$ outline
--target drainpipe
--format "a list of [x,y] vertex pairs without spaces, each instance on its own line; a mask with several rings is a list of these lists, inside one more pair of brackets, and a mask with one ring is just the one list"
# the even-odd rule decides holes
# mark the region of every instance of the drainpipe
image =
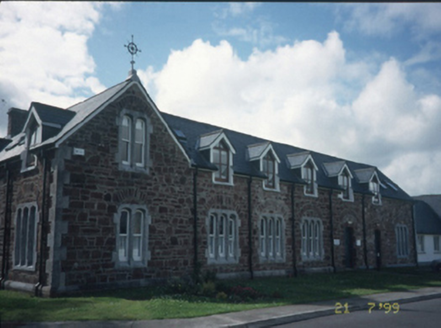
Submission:
[[369,268],[367,256],[367,246],[366,229],[365,210],[365,194],[363,194],[362,197],[362,216],[363,234],[363,244],[364,260],[367,271]]
[[194,172],[193,179],[193,208],[194,214],[193,212],[194,234],[194,265],[193,272],[195,280],[199,279],[199,273],[198,249],[198,218],[197,197],[197,184],[198,168],[196,167]]
[[248,227],[249,253],[248,260],[249,264],[250,280],[254,279],[253,264],[252,260],[253,252],[252,241],[253,243],[252,224],[252,206],[251,191],[252,177],[250,176],[248,180]]
[[329,192],[329,198],[330,218],[330,231],[331,251],[331,264],[333,269],[333,273],[336,273],[335,261],[334,252],[334,243],[333,224],[333,206],[332,199],[333,189],[330,189]]
[[5,200],[4,225],[3,240],[2,259],[2,263],[0,283],[0,288],[2,289],[4,288],[4,284],[7,279],[8,270],[9,248],[10,224],[8,227],[8,223],[10,223],[10,215],[11,207],[10,209],[11,204],[10,199],[12,196],[12,181],[11,174],[9,169],[7,169],[5,178],[6,186]]
[[413,237],[414,250],[415,258],[416,268],[419,268],[417,251],[416,238],[417,230],[416,230],[415,211],[415,202],[412,202],[411,212],[412,216],[412,222],[414,230]]
[[35,296],[42,296],[42,288],[44,287],[45,263],[44,258],[46,227],[46,223],[45,218],[46,220],[47,204],[47,181],[48,161],[42,151],[43,165],[43,188],[42,195],[41,214],[41,218],[40,223],[41,221],[40,238],[40,254],[36,254],[39,255],[39,278],[38,282],[35,286]]
[[291,226],[292,242],[293,270],[294,277],[297,277],[298,273],[297,271],[296,256],[296,251],[295,247],[296,243],[295,236],[295,189],[295,183],[292,183],[291,192]]

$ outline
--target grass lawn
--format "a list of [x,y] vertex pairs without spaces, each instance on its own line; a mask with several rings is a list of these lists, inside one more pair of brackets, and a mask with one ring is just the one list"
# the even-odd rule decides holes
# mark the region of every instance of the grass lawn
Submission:
[[260,308],[351,297],[391,291],[396,291],[435,286],[441,287],[441,276],[424,269],[405,268],[407,269],[386,269],[379,272],[375,271],[362,271],[342,272],[334,274],[319,274],[301,275],[296,278],[262,278],[251,280],[229,280],[220,282],[224,291],[236,286],[250,287],[261,295],[256,299],[234,299],[222,297],[216,298],[216,291],[211,297],[186,293],[180,294],[172,293],[163,286],[96,292],[68,297],[63,297],[50,299],[38,298],[17,292],[0,290],[0,318],[4,321],[24,322],[43,321],[102,320],[137,320],[185,318],[201,316]]

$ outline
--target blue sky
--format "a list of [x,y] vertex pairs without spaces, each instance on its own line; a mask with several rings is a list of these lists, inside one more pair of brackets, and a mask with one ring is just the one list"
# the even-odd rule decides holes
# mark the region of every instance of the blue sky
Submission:
[[438,169],[441,162],[441,34],[441,3],[347,4],[305,3],[149,3],[1,2],[0,10],[0,136],[6,136],[7,109],[12,106],[27,109],[33,100],[65,108],[124,80],[130,67],[130,56],[124,46],[131,40],[131,34],[141,51],[135,59],[138,75],[160,110],[274,140],[377,166],[411,195],[441,193],[441,177]]

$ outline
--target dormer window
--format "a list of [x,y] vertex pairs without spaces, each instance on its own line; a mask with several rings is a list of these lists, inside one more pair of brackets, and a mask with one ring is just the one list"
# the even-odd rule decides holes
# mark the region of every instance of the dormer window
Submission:
[[361,169],[354,171],[358,179],[358,182],[363,185],[365,189],[369,188],[369,191],[373,194],[372,199],[372,203],[376,205],[381,205],[380,180],[379,180],[377,171],[375,167],[366,167],[368,168]]
[[288,155],[287,154],[288,166],[292,169],[301,171],[297,172],[305,183],[304,190],[304,195],[309,196],[318,197],[317,171],[318,169],[312,157],[311,153],[308,151],[305,152]]
[[249,162],[254,163],[253,167],[257,169],[261,172],[260,176],[267,178],[263,182],[263,189],[273,191],[280,191],[278,172],[278,164],[281,162],[270,142],[264,142],[262,143],[248,145],[246,155]]
[[200,136],[198,148],[205,158],[209,160],[213,168],[213,183],[232,185],[233,183],[233,156],[235,153],[235,149],[229,141],[223,130],[219,130],[206,134]]
[[229,182],[229,152],[228,148],[222,140],[213,148],[212,154],[213,158],[213,163],[218,167],[218,171],[215,172],[215,181],[220,182]]

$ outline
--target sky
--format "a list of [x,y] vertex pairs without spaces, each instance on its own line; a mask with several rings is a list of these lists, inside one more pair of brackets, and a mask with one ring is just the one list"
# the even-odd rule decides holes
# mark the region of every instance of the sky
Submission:
[[441,19],[441,3],[435,3],[328,3],[264,3],[108,2],[1,2],[0,7],[0,137],[6,137],[7,111],[10,107],[28,109],[32,101],[66,108],[125,80],[130,69],[131,57],[126,48],[132,37],[141,51],[134,58],[136,71],[147,91],[161,111],[299,147],[378,167],[410,195],[441,194]]

